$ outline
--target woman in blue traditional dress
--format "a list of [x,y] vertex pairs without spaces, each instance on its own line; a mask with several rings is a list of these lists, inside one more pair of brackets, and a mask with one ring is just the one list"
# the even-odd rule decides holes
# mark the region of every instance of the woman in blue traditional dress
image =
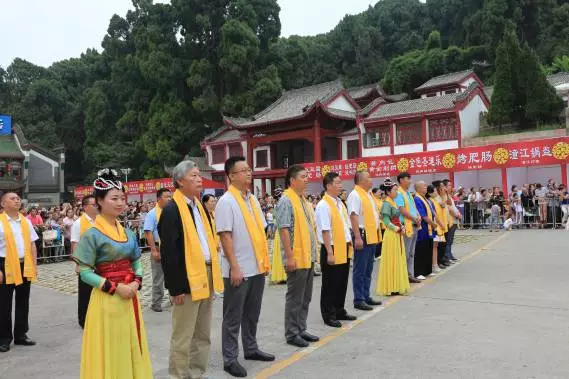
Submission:
[[83,337],[81,371],[80,379],[121,378],[152,378],[153,376],[143,320],[137,293],[142,283],[142,274],[141,253],[134,234],[130,231],[125,231],[116,218],[126,209],[126,198],[123,187],[115,170],[105,169],[98,172],[99,176],[94,183],[96,200],[100,213],[92,227],[83,234],[73,255],[74,261],[79,265],[81,280],[94,287],[89,304]]

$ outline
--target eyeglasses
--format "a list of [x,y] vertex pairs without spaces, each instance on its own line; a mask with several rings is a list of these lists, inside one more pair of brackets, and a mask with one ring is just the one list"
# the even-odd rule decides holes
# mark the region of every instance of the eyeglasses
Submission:
[[238,171],[233,171],[232,174],[245,173],[252,173],[252,169],[250,168],[245,168],[247,169],[242,169]]

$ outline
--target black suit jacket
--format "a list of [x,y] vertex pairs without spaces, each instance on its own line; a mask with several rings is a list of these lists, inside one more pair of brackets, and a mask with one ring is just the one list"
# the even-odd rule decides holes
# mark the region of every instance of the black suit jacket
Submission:
[[[184,238],[181,216],[177,205],[174,201],[170,201],[162,210],[158,226],[158,231],[160,238],[160,247],[161,263],[164,273],[165,285],[171,296],[175,296],[190,293],[190,288],[187,276],[185,255]],[[209,223],[203,227],[210,227],[215,235],[216,231],[213,230],[209,213],[205,211]],[[188,205],[193,222],[192,228],[195,228],[195,221],[193,213]]]

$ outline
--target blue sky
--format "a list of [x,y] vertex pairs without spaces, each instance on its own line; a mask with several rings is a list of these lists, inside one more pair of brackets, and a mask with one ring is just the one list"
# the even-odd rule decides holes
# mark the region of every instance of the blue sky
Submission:
[[[130,0],[8,0],[3,2],[0,20],[0,66],[6,68],[16,56],[46,67],[61,59],[78,56],[88,48],[100,48],[100,44],[108,26],[109,19],[114,13],[124,16],[132,4]],[[377,0],[278,0],[281,10],[282,35],[313,35],[329,31],[347,14],[355,14],[367,9],[370,4],[374,4]]]

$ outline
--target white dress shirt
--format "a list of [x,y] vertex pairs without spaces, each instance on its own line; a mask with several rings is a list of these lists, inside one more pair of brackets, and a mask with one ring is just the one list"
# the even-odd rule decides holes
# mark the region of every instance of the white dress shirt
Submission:
[[[365,224],[363,212],[362,202],[359,193],[354,189],[349,195],[347,199],[347,203],[348,213],[350,215],[354,214],[358,216],[359,222],[359,227],[363,229],[365,228]],[[371,204],[376,227],[376,229],[379,229],[379,219],[376,208],[375,202],[368,190],[366,194]]]
[[[78,243],[80,239],[80,230],[81,226],[80,225],[81,221],[81,217],[74,221],[74,222],[71,228],[70,240],[73,244],[73,242]],[[94,219],[90,218],[86,213],[84,214],[88,221],[92,224],[94,223]]]
[[[12,230],[12,231],[18,252],[19,258],[24,258],[24,243],[22,233],[22,223],[19,218],[13,219],[8,215],[8,222]],[[2,222],[0,225],[0,257],[5,258],[6,256],[6,244],[5,235]],[[24,222],[30,231],[30,235],[32,243],[38,240],[38,236],[30,220],[24,217]]]
[[[317,205],[315,211],[315,215],[318,239],[320,243],[324,243],[322,235],[322,231],[330,231],[331,237],[331,243],[333,246],[333,233],[331,225],[331,214],[329,206],[327,202],[323,198]],[[346,219],[346,214],[344,211],[344,206],[342,202],[339,198],[332,198],[336,203],[337,208],[343,221],[344,231],[346,242],[351,242],[350,224],[348,219]]]
[[185,197],[186,202],[190,207],[193,213],[196,230],[199,238],[204,258],[207,263],[211,262],[211,255],[209,249],[205,227],[202,221],[201,213],[200,213],[198,208],[193,201]]

